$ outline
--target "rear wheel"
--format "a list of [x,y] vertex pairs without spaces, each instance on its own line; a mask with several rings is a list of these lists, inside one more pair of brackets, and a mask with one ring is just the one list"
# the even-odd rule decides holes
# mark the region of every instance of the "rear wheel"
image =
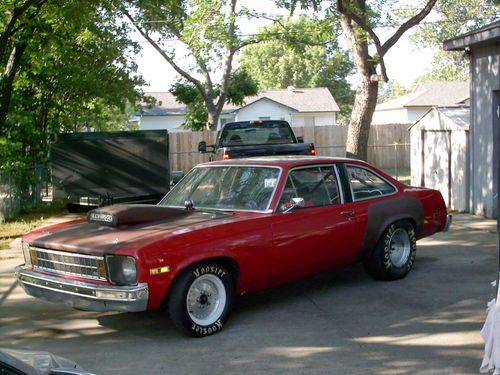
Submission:
[[392,224],[386,230],[379,241],[370,258],[364,262],[364,266],[367,272],[374,278],[380,280],[396,280],[405,277],[411,269],[416,256],[416,238],[415,231],[411,223],[407,221],[401,221]]
[[214,262],[203,262],[185,269],[174,282],[172,286],[168,301],[168,311],[175,326],[189,336],[200,337],[211,335],[220,331],[228,320],[232,304],[234,287],[230,274],[225,268]]

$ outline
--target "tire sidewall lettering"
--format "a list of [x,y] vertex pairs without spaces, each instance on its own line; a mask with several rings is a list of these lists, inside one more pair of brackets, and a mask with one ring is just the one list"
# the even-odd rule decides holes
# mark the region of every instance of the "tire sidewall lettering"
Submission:
[[218,320],[209,326],[201,326],[195,323],[192,324],[191,329],[191,330],[197,334],[204,336],[213,334],[219,331],[223,328],[223,325],[219,318]]
[[198,267],[193,270],[193,274],[195,277],[195,279],[200,277],[206,274],[212,274],[220,278],[222,278],[226,275],[226,271],[221,268],[217,266],[206,266],[204,267]]
[[416,251],[416,235],[413,226],[397,226],[393,223],[389,228],[384,236],[384,247],[383,252],[384,256],[383,263],[385,269],[397,269],[392,263],[390,258],[391,252],[390,246],[391,240],[393,235],[397,229],[401,228],[405,229],[408,235],[410,242],[411,246],[410,253],[406,262],[400,269],[403,268],[408,271],[412,268],[414,262]]

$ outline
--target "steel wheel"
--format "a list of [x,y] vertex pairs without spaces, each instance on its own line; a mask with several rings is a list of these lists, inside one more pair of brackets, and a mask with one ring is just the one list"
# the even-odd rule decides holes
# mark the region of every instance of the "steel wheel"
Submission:
[[212,325],[221,315],[224,310],[226,303],[226,291],[221,279],[211,274],[206,274],[195,280],[189,289],[187,294],[186,303],[188,313],[193,322],[202,326]]
[[222,330],[229,317],[233,299],[234,287],[232,278],[228,270],[218,263],[211,261],[204,261],[186,268],[176,278],[172,285],[166,302],[171,319],[175,326],[189,336],[202,337],[214,334]]
[[400,221],[392,224],[385,230],[378,242],[370,257],[364,260],[363,264],[367,272],[374,278],[378,280],[396,280],[405,277],[412,268],[416,253],[416,234],[413,225],[407,221]]
[[396,267],[402,267],[407,262],[411,252],[411,244],[410,239],[408,233],[405,229],[399,228],[392,233],[389,244],[390,254],[390,259],[392,264]]

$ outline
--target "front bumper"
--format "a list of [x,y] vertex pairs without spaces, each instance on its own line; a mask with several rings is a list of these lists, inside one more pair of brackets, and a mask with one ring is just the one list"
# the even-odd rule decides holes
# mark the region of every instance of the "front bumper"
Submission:
[[147,284],[139,284],[135,286],[108,286],[70,280],[65,279],[35,272],[22,265],[15,268],[15,275],[23,289],[30,295],[51,302],[63,303],[72,307],[83,310],[94,311],[114,311],[135,312],[147,310],[148,300],[149,296]]

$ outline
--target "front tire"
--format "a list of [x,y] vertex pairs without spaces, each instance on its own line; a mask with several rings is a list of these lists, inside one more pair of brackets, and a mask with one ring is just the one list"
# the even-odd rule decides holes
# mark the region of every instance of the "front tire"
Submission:
[[171,288],[168,301],[168,311],[175,326],[187,335],[195,337],[202,337],[214,334],[220,331],[228,320],[232,305],[234,288],[231,276],[225,268],[214,262],[203,262],[185,269],[174,282]]
[[412,224],[407,221],[401,221],[392,224],[386,229],[369,259],[364,262],[365,269],[373,279],[390,281],[404,278],[410,271],[414,262],[416,253],[416,237],[415,230]]

